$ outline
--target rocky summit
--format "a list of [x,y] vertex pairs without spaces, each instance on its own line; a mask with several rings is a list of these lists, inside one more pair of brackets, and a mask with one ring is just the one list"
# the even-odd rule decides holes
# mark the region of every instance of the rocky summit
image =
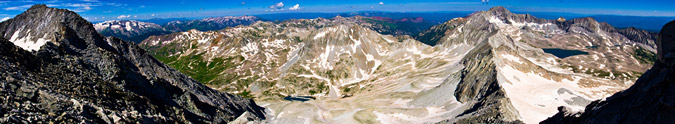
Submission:
[[675,105],[675,25],[675,21],[671,21],[662,28],[658,36],[657,44],[658,50],[658,59],[652,68],[639,78],[634,85],[627,89],[617,93],[603,100],[594,101],[585,108],[583,112],[573,112],[565,107],[559,107],[559,112],[553,116],[542,122],[547,124],[562,123],[672,123],[675,119],[675,110],[673,109]]
[[252,100],[214,90],[161,63],[135,44],[112,37],[104,37],[97,33],[93,25],[74,12],[62,9],[49,8],[45,5],[35,5],[12,19],[0,23],[0,78],[0,123],[224,123],[236,121],[259,121],[266,118],[263,108],[255,104]]
[[465,17],[453,19],[422,32],[414,38],[407,35],[384,35],[375,23],[360,20],[364,17],[343,17],[291,20],[279,22],[259,21],[248,26],[238,26],[215,31],[205,31],[193,30],[158,36],[152,36],[139,44],[159,60],[214,89],[251,98],[268,110],[267,121],[281,123],[537,123],[558,112],[558,106],[565,106],[574,111],[581,111],[594,100],[602,99],[631,86],[636,79],[654,63],[657,49],[649,40],[635,40],[650,36],[640,30],[622,31],[606,23],[599,22],[592,18],[584,18],[557,20],[540,19],[528,14],[515,14],[502,7],[496,7],[486,11],[475,12]]

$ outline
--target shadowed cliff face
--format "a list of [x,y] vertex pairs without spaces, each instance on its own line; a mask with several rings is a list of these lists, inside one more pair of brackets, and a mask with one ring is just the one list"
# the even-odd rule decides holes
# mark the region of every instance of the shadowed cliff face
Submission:
[[587,106],[584,112],[576,113],[572,113],[564,107],[560,107],[558,113],[541,123],[672,123],[675,119],[675,40],[675,21],[672,21],[665,25],[659,34],[657,40],[658,60],[655,65],[637,80],[635,84],[628,89],[617,93],[605,100],[593,102]]
[[156,122],[163,123],[221,123],[235,121],[235,119],[252,121],[264,119],[264,108],[257,106],[252,100],[213,90],[161,63],[149,55],[135,44],[115,38],[105,38],[96,32],[91,24],[75,13],[67,10],[50,8],[44,5],[36,5],[16,17],[0,24],[0,79],[0,113],[0,123],[35,123],[39,122],[94,123],[131,123],[135,122],[148,123]]

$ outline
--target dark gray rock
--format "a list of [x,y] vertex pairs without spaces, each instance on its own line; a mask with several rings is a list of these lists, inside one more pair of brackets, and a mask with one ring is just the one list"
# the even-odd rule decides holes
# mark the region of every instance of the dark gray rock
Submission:
[[675,60],[675,58],[673,58],[673,54],[675,53],[675,22],[672,21],[663,26],[665,27],[660,31],[659,35],[657,42],[658,47],[657,50],[659,54],[658,55],[659,60],[664,63],[673,63],[673,60]]
[[632,41],[639,43],[644,44],[650,47],[655,48],[657,46],[655,42],[656,41],[657,33],[647,32],[649,31],[639,29],[632,27],[627,28],[619,29],[616,31]]
[[455,122],[457,123],[524,123],[518,119],[517,112],[511,104],[510,100],[506,96],[506,94],[497,81],[497,73],[496,64],[493,60],[494,55],[492,51],[493,49],[486,40],[482,42],[465,56],[461,63],[466,66],[461,72],[461,78],[454,95],[458,101],[472,105],[471,107],[458,116],[462,117]]
[[[264,108],[255,104],[252,100],[221,92],[211,89],[167,66],[156,60],[135,44],[115,38],[105,38],[96,32],[91,24],[73,12],[61,9],[49,8],[44,5],[36,5],[14,18],[0,24],[0,60],[0,96],[0,123],[36,123],[40,122],[75,123],[224,123],[232,121],[242,115],[250,121],[264,120]],[[11,37],[17,32],[31,30],[31,34],[20,32],[20,37],[28,35],[41,38],[45,36],[53,40],[48,42],[37,51],[30,52],[16,46],[5,38]]]
[[640,77],[633,86],[628,89],[617,93],[609,97],[605,100],[599,101],[595,101],[588,105],[583,112],[574,113],[569,111],[563,107],[559,108],[559,112],[541,123],[609,123],[671,123],[675,122],[675,62],[673,58],[667,58],[675,52],[675,20],[664,26],[660,33],[657,41],[658,55],[659,61],[649,70]]

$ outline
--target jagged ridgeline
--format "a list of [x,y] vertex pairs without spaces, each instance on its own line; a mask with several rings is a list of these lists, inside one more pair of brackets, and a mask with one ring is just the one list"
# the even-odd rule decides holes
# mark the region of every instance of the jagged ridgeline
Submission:
[[0,123],[224,123],[236,121],[257,121],[265,119],[263,108],[255,104],[252,100],[214,90],[161,63],[135,44],[112,37],[104,37],[96,32],[92,24],[74,12],[62,9],[49,8],[45,5],[34,5],[23,13],[0,24],[0,83]]
[[124,40],[132,41],[136,43],[140,42],[150,36],[155,35],[160,35],[167,34],[175,32],[187,31],[193,29],[204,31],[219,30],[227,27],[231,27],[239,25],[248,25],[260,20],[260,18],[253,16],[240,16],[236,17],[230,16],[223,17],[212,17],[201,19],[196,20],[176,21],[171,21],[165,24],[157,24],[149,22],[144,22],[133,20],[113,20],[97,23],[93,25],[99,33],[105,36],[111,36],[120,38]]
[[570,111],[568,107],[561,106],[558,113],[542,122],[546,124],[567,123],[671,123],[675,121],[675,110],[672,109],[675,104],[675,86],[673,86],[675,83],[675,21],[671,21],[662,28],[658,36],[657,46],[658,50],[658,58],[653,67],[640,77],[634,85],[627,89],[617,93],[603,100],[595,101],[587,106],[583,112],[578,112]]
[[344,17],[290,20],[276,23],[260,21],[248,26],[238,26],[216,31],[202,31],[194,30],[150,37],[139,44],[159,60],[214,89],[253,98],[270,112],[268,118],[271,122],[288,123],[312,122],[317,123],[437,123],[537,123],[556,113],[558,106],[565,106],[577,111],[583,110],[591,101],[604,98],[628,87],[654,63],[656,48],[652,34],[636,29],[617,29],[606,23],[589,18],[546,20],[526,14],[514,14],[502,7],[496,7],[486,11],[476,12],[466,17],[453,19],[424,31],[417,36],[423,43],[407,35],[394,36],[381,34],[357,17]]

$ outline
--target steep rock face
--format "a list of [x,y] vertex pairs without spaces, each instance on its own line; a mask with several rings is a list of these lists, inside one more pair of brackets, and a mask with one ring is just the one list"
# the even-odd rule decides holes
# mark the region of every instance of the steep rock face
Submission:
[[137,43],[152,35],[160,35],[170,33],[164,29],[164,28],[157,24],[147,22],[143,22],[132,20],[110,20],[112,21],[107,21],[99,23],[94,24],[96,31],[105,36],[117,37],[124,40],[137,42]]
[[558,113],[541,123],[673,123],[675,116],[675,112],[672,107],[675,106],[675,87],[673,86],[675,79],[675,47],[675,21],[672,21],[665,25],[658,36],[657,44],[659,61],[650,69],[636,81],[634,85],[627,89],[617,93],[601,101],[595,101],[586,107],[584,112],[575,113],[570,111],[564,107],[560,107]]
[[649,49],[655,51],[656,45],[656,38],[657,33],[647,32],[649,31],[638,29],[633,27],[629,27],[629,28],[618,29],[618,32],[622,34],[631,40],[648,46],[655,49]]
[[455,28],[460,24],[464,22],[464,18],[456,18],[452,20],[442,24],[433,26],[430,28],[419,33],[415,38],[421,42],[428,44],[432,46],[435,46],[442,37],[447,35],[449,35],[445,33],[451,33],[447,30],[451,30]]
[[0,92],[2,103],[0,122],[5,123],[65,122],[72,123],[107,123],[138,122],[149,123],[153,122],[168,123],[216,123],[229,122],[236,119],[253,121],[264,119],[264,109],[256,105],[252,100],[213,90],[163,64],[147,54],[144,50],[134,44],[115,38],[105,38],[96,32],[92,25],[77,14],[68,10],[49,8],[45,5],[36,5],[14,18],[0,24],[0,33],[5,38],[0,38],[0,72],[2,85]]
[[[526,123],[535,123],[545,119],[547,114],[555,113],[557,106],[561,105],[573,108],[573,111],[579,111],[592,100],[599,99],[628,87],[631,83],[626,83],[635,79],[634,73],[629,69],[621,69],[627,73],[620,78],[600,74],[579,69],[579,67],[588,68],[599,67],[595,65],[578,63],[592,61],[605,68],[620,68],[638,63],[637,61],[612,65],[611,61],[604,61],[599,57],[593,56],[607,56],[611,55],[623,59],[634,59],[632,54],[635,49],[641,49],[641,47],[634,44],[625,44],[618,49],[612,44],[618,44],[627,38],[617,33],[611,33],[610,26],[600,24],[591,19],[568,20],[566,28],[563,23],[555,20],[538,19],[528,15],[514,14],[501,7],[496,7],[484,12],[477,12],[467,17],[454,19],[439,26],[449,28],[436,31],[438,33],[443,32],[443,36],[434,36],[438,41],[437,47],[471,46],[473,50],[481,48],[490,50],[480,55],[485,57],[468,57],[474,54],[471,52],[464,57],[465,75],[457,75],[462,78],[455,91],[455,97],[462,103],[468,99],[476,99],[478,104],[472,104],[473,108],[482,108],[483,113],[464,118],[450,119],[449,122],[519,122],[513,120],[519,120]],[[577,55],[572,57],[558,58],[541,50],[547,48],[570,49],[590,51],[594,54],[588,55]],[[580,44],[588,44],[590,43],[609,48],[588,48]],[[473,60],[477,64],[466,64],[472,59],[482,59],[481,61]],[[465,71],[472,68],[480,68],[480,71]],[[644,70],[640,67],[635,67],[635,71]],[[646,68],[651,66],[645,63]],[[481,44],[488,44],[487,47]]]
[[506,94],[499,84],[497,77],[497,70],[492,49],[490,45],[486,42],[483,42],[467,54],[461,63],[466,66],[461,73],[461,79],[454,94],[459,102],[475,103],[469,109],[463,112],[464,118],[458,119],[457,123],[522,123],[522,121],[518,120],[519,116],[518,111],[512,106],[510,101],[506,96]]

